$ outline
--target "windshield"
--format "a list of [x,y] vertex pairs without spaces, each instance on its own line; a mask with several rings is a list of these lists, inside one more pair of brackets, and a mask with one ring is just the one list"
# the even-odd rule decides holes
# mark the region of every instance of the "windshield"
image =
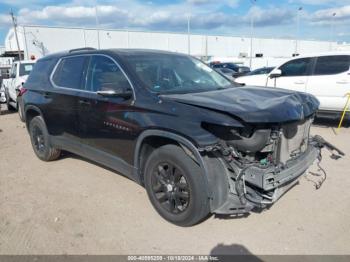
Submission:
[[29,75],[33,68],[33,63],[21,63],[20,65],[19,76]]
[[131,67],[139,78],[150,90],[161,94],[166,93],[191,93],[208,91],[221,89],[231,87],[232,83],[214,70],[198,60],[188,56],[180,56],[164,54],[153,54],[147,55],[131,56],[127,59]]

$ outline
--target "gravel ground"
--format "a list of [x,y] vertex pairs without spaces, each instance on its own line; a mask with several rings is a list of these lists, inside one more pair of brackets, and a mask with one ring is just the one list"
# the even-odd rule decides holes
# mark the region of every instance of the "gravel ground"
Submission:
[[337,161],[331,160],[328,153],[324,152],[323,167],[327,170],[328,177],[321,189],[315,190],[313,181],[320,179],[309,174],[300,179],[300,183],[268,210],[261,213],[252,213],[244,218],[218,217],[212,216],[201,224],[190,228],[181,228],[168,223],[157,214],[148,200],[145,190],[137,184],[118,174],[72,154],[67,154],[57,161],[46,163],[39,160],[34,154],[24,124],[20,122],[17,113],[10,113],[3,109],[0,119],[0,254],[219,254],[350,254],[350,189],[349,159],[350,151],[350,129],[343,127],[337,136],[334,131],[334,123],[324,122],[313,127],[312,134],[319,134],[345,151],[348,156]]

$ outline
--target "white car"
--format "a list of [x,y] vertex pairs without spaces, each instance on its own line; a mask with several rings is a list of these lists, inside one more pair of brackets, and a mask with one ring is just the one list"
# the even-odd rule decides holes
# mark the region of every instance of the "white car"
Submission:
[[6,102],[5,91],[3,87],[0,87],[0,103],[5,103]]
[[326,115],[342,112],[347,100],[346,94],[350,92],[350,52],[333,52],[323,54],[304,56],[294,58],[277,67],[267,75],[251,76],[247,76],[235,79],[237,83],[247,85],[275,87],[305,92],[315,95],[320,100],[320,115]]
[[235,81],[236,83],[248,85],[253,86],[259,86],[263,85],[260,83],[264,83],[266,84],[267,77],[269,74],[274,68],[275,67],[262,67],[264,68],[259,68],[252,71],[243,76],[236,78]]
[[35,61],[29,60],[27,61],[17,61],[12,64],[12,67],[10,71],[10,78],[6,80],[3,80],[3,86],[5,90],[6,99],[7,107],[8,105],[8,110],[18,110],[17,95],[18,91],[22,88],[23,83],[25,82],[33,68]]

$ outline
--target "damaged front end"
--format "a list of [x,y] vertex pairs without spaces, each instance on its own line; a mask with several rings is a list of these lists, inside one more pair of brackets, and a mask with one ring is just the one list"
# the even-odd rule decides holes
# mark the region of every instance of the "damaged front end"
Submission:
[[310,137],[310,128],[314,118],[312,116],[303,120],[280,124],[275,124],[241,128],[233,128],[207,124],[203,124],[203,127],[220,138],[220,143],[214,147],[205,149],[208,153],[212,154],[225,165],[228,184],[229,186],[226,199],[212,211],[217,214],[239,214],[246,213],[256,207],[261,209],[267,207],[275,202],[286,192],[297,183],[298,179],[316,160],[321,161],[321,149],[325,147],[335,152],[335,159],[345,154],[327,142],[319,136]]

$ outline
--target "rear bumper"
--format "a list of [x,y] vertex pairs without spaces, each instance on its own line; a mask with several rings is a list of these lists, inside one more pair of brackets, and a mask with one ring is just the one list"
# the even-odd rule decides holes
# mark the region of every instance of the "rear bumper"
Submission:
[[[320,110],[316,113],[316,117],[319,118],[334,120],[339,121],[340,118],[342,117],[343,111],[331,110]],[[345,119],[349,120],[350,118],[350,114],[347,112],[345,115]]]
[[281,170],[275,166],[267,168],[261,168],[253,166],[244,169],[242,176],[244,182],[242,184],[241,190],[231,190],[224,204],[212,213],[219,214],[242,214],[250,212],[254,208],[264,208],[274,203],[279,199],[290,189],[297,184],[299,179],[314,162],[318,158],[321,149],[315,146],[310,144],[307,150],[297,158],[288,162],[283,170]]

